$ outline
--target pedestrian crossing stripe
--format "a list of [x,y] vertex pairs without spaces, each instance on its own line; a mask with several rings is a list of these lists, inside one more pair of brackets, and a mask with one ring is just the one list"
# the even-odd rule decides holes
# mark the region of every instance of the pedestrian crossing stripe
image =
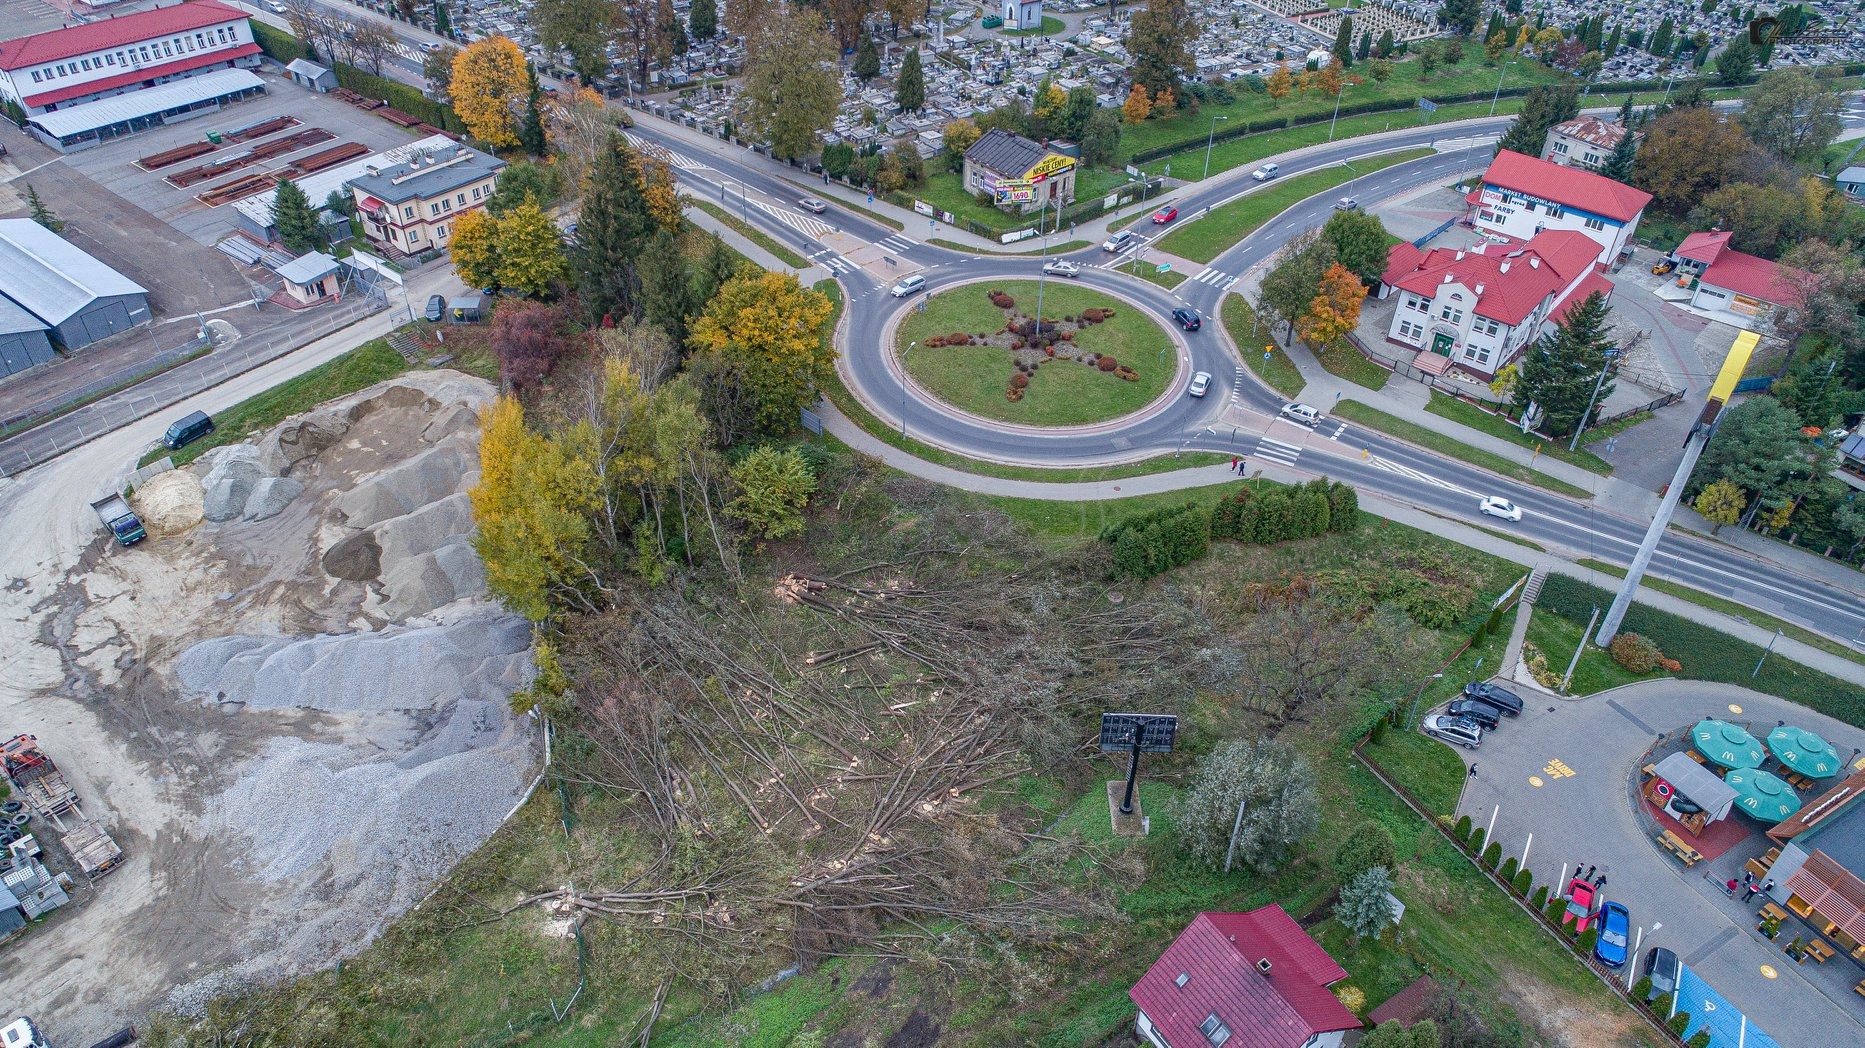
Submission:
[[1289,444],[1266,437],[1260,437],[1256,450],[1256,456],[1279,462],[1286,465],[1294,465],[1303,449],[1299,446]]
[[701,171],[710,169],[702,162],[674,151],[631,132],[624,131],[624,136],[634,148],[679,170],[686,171]]
[[1422,471],[1381,458],[1371,459],[1371,464],[1378,468],[1450,491],[1476,498],[1482,497],[1477,493]]
[[878,242],[878,246],[882,246],[894,250],[904,251],[918,245],[919,242],[903,235],[895,234],[882,239]]
[[1197,276],[1191,279],[1195,282],[1201,283],[1226,289],[1236,282],[1238,278],[1214,269],[1208,268]]

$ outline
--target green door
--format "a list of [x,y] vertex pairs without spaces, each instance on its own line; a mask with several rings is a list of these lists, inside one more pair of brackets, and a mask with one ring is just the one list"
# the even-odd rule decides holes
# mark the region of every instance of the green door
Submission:
[[1436,354],[1449,357],[1454,343],[1454,337],[1448,334],[1439,333],[1434,336],[1431,351]]

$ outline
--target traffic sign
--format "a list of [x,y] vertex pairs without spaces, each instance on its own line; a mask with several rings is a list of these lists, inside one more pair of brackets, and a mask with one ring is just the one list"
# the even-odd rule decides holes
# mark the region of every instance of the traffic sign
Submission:
[[1165,273],[1171,269],[1171,262],[1165,262],[1157,265],[1156,270],[1157,273]]

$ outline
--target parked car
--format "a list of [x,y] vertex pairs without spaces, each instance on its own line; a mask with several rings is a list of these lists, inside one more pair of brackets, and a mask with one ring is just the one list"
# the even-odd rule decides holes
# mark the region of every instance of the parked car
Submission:
[[424,313],[424,320],[433,323],[438,323],[444,318],[446,307],[446,298],[442,295],[436,294],[429,297]]
[[822,214],[826,212],[828,206],[824,201],[811,197],[806,197],[797,201],[797,206],[803,210],[815,214]]
[[1599,937],[1594,949],[1595,958],[1612,968],[1622,967],[1628,959],[1630,926],[1628,909],[1622,904],[1608,900],[1602,907],[1598,927]]
[[171,450],[176,450],[197,439],[213,432],[215,427],[210,417],[205,412],[195,411],[184,416],[168,427],[163,439],[163,444]]
[[1360,205],[1356,199],[1352,197],[1342,197],[1337,200],[1334,205],[1334,209],[1338,211],[1354,211],[1358,210]]
[[1480,501],[1479,510],[1483,514],[1518,523],[1523,517],[1523,510],[1506,499],[1495,496],[1487,496]]
[[1186,331],[1196,331],[1200,329],[1202,323],[1201,318],[1196,310],[1184,306],[1173,309],[1172,314],[1173,319]]
[[1676,261],[1668,257],[1659,260],[1651,269],[1652,274],[1657,275],[1664,275],[1669,273],[1676,268]]
[[1044,264],[1042,268],[1044,273],[1072,278],[1078,278],[1082,269],[1077,265],[1065,260],[1057,259]]
[[1677,956],[1671,950],[1654,946],[1647,951],[1644,961],[1644,976],[1650,980],[1650,990],[1647,1000],[1652,1000],[1664,995],[1675,993],[1678,985],[1681,965]]
[[439,52],[445,45],[438,42],[429,41],[421,43],[421,48],[424,52],[429,53]]
[[1496,707],[1512,717],[1519,716],[1524,707],[1523,700],[1513,692],[1488,682],[1470,682],[1463,687],[1463,695],[1468,698],[1478,699]]
[[1207,393],[1213,376],[1208,372],[1200,371],[1194,375],[1188,387],[1188,395],[1192,397],[1204,397]]
[[1129,230],[1122,230],[1112,234],[1101,246],[1104,251],[1117,253],[1123,250],[1136,239],[1136,234]]
[[1154,213],[1152,217],[1152,223],[1160,225],[1167,224],[1175,219],[1178,215],[1178,208],[1175,206],[1168,206]]
[[1480,747],[1483,731],[1480,726],[1468,720],[1444,715],[1434,715],[1426,718],[1423,723],[1423,731],[1429,736],[1470,749],[1475,749]]
[[1281,417],[1309,427],[1316,426],[1323,417],[1319,410],[1309,405],[1293,402],[1283,406],[1279,413]]
[[892,297],[900,298],[907,297],[925,288],[926,280],[923,275],[915,274],[903,279],[891,288]]
[[1493,730],[1498,726],[1504,713],[1497,707],[1478,699],[1458,698],[1449,704],[1446,711],[1448,715],[1468,719],[1486,730]]
[[1279,165],[1270,162],[1254,170],[1251,177],[1256,181],[1263,182],[1275,178],[1279,171]]

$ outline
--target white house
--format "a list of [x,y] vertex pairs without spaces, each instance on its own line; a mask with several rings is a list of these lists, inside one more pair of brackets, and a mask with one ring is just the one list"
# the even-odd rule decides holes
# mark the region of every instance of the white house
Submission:
[[1552,125],[1545,136],[1541,159],[1563,166],[1578,167],[1595,171],[1606,161],[1629,131],[1624,125],[1590,116],[1584,116]]
[[1466,197],[1476,229],[1522,243],[1545,231],[1569,230],[1581,233],[1598,244],[1597,260],[1608,264],[1629,245],[1651,195],[1603,176],[1506,150],[1499,152],[1482,178],[1482,184]]
[[1609,298],[1614,286],[1600,272],[1594,242],[1578,232],[1564,230],[1542,232],[1519,248],[1488,245],[1472,250],[1434,249],[1425,254],[1405,243],[1394,248],[1383,281],[1397,305],[1387,333],[1390,340],[1419,350],[1415,365],[1438,375],[1455,366],[1488,380],[1519,355],[1551,321],[1558,322],[1568,308],[1596,290]]
[[261,49],[252,36],[246,13],[216,0],[197,1],[104,19],[0,42],[0,97],[18,105],[31,117],[221,69],[257,67]]
[[1001,15],[1006,29],[1018,30],[1039,28],[1043,21],[1042,0],[1002,0]]

